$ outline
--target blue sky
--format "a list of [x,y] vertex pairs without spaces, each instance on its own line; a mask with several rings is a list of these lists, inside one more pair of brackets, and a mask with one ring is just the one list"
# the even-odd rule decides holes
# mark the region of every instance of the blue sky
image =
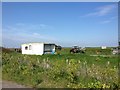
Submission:
[[11,3],[6,2],[2,3],[2,24],[3,31],[2,29],[3,39],[3,46],[8,47],[20,47],[21,43],[36,42],[46,42],[55,43],[65,47],[70,47],[74,45],[77,45],[85,47],[86,46],[117,46],[118,42],[118,3],[116,2],[87,2],[78,2],[80,3],[67,2],[55,3],[51,2],[47,3],[41,2],[25,2],[21,2]]

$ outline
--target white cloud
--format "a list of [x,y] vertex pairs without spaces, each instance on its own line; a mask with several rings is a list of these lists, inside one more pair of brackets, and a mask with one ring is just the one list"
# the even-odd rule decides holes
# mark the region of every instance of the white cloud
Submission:
[[113,5],[108,5],[100,7],[99,7],[95,9],[97,11],[90,13],[86,14],[85,17],[88,16],[104,16],[110,13],[115,9],[117,5],[115,4],[111,4]]
[[116,16],[114,16],[110,18],[111,20],[119,18]]
[[26,31],[24,32],[29,31],[34,31],[32,30],[36,31],[40,30],[38,31],[48,30],[52,30],[54,28],[52,26],[44,24],[38,24],[24,23],[17,23],[15,24],[13,25],[15,26],[8,25],[10,26],[5,26],[4,29],[10,30],[14,32],[18,31],[19,33],[19,30],[22,32]]
[[110,20],[106,20],[101,22],[103,24],[110,23],[112,21]]
[[24,23],[17,23],[13,25],[9,25],[3,26],[3,32],[7,31],[5,32],[10,33],[22,33],[20,32],[24,33],[31,32],[32,33],[36,32],[40,32],[40,33],[46,30],[47,31],[52,31],[54,28],[52,26],[44,24],[38,24]]
[[17,26],[25,26],[25,24],[23,23],[16,23]]
[[113,17],[112,17],[106,20],[100,22],[101,24],[105,24],[110,23],[114,20],[118,18],[115,16]]
[[48,26],[44,24],[40,24],[40,27],[46,27]]
[[4,45],[8,45],[9,47],[9,43],[11,40],[11,44],[13,41],[13,44],[17,44],[19,47],[21,43],[32,42],[55,42],[56,40],[57,39],[53,36],[47,34],[43,34],[42,31],[44,29],[39,29],[39,26],[45,27],[46,25],[41,24],[40,26],[40,24],[38,25],[33,24],[33,25],[31,24],[30,26],[30,23],[28,27],[27,25],[29,24],[17,24],[13,26],[11,26],[3,27],[3,43]]
[[35,36],[39,36],[41,34],[35,33],[32,34]]

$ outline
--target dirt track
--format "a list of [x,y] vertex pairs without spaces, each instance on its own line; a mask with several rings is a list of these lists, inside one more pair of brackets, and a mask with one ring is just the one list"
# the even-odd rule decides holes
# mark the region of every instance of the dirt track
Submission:
[[2,88],[29,88],[27,87],[26,87],[22,85],[20,85],[11,81],[2,81]]

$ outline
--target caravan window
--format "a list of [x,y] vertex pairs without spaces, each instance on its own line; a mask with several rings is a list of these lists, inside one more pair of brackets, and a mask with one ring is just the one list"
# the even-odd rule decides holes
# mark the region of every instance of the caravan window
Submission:
[[25,46],[25,50],[28,50],[28,46]]

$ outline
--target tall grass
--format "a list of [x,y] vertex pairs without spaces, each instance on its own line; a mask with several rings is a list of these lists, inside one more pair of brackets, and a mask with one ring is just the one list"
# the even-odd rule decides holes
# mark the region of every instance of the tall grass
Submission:
[[62,88],[107,88],[117,88],[119,87],[118,80],[118,59],[117,55],[107,55],[106,57],[100,56],[90,56],[89,52],[86,53],[88,54],[71,54],[69,53],[69,49],[64,49],[61,51],[59,51],[59,54],[53,55],[45,55],[41,56],[37,55],[23,55],[19,53],[11,52],[12,53],[7,53],[3,52],[2,57],[2,63],[3,71],[2,69],[3,75],[3,79],[12,80],[13,80],[21,84],[27,85],[33,87],[38,87],[55,88],[53,87]]

